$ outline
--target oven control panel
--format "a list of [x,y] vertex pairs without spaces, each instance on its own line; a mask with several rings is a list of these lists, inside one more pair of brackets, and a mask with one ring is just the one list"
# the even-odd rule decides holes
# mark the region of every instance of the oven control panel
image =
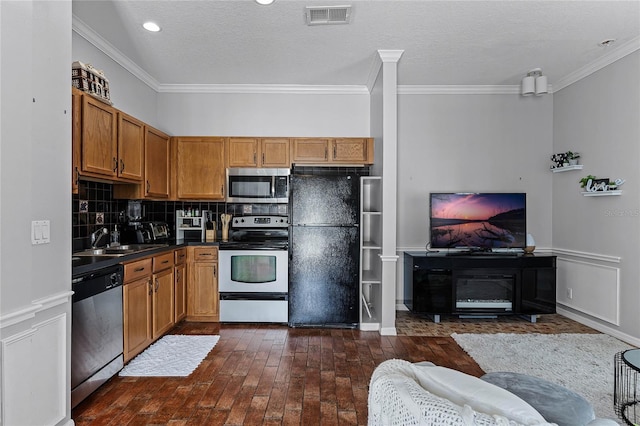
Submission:
[[232,221],[232,228],[284,228],[289,226],[288,216],[242,216],[238,217],[234,217]]

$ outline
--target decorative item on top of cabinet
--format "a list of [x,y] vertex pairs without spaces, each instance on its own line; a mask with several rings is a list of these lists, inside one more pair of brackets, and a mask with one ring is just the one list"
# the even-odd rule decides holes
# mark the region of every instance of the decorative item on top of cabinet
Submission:
[[187,266],[188,270],[187,291],[187,321],[215,322],[219,322],[219,302],[218,279],[218,247],[214,246],[189,246],[187,249]]
[[290,168],[289,153],[289,138],[262,138],[240,137],[230,137],[227,141],[227,167],[265,167],[286,168]]
[[225,139],[221,137],[173,137],[172,141],[173,163],[172,170],[172,182],[177,199],[198,200],[224,200],[225,192]]
[[374,156],[373,149],[373,139],[369,138],[295,138],[291,140],[291,163],[302,164],[335,165],[335,164],[350,165],[359,165],[372,164]]

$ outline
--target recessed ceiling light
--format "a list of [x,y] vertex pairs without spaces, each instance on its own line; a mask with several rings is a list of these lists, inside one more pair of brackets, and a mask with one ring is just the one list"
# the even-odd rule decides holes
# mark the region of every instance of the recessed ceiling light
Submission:
[[145,22],[142,27],[151,32],[159,32],[161,29],[156,23],[152,22]]
[[606,47],[610,46],[615,43],[616,40],[614,39],[605,39],[599,43],[599,46]]
[[258,4],[263,5],[268,5],[272,4],[275,0],[255,0]]

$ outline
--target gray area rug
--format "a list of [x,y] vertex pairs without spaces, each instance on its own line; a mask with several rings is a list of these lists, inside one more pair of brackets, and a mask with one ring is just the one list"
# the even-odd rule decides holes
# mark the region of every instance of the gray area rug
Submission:
[[452,337],[478,364],[485,372],[508,371],[535,376],[566,387],[581,395],[592,404],[597,417],[617,419],[613,407],[614,371],[614,355],[618,352],[633,348],[633,347],[613,337],[603,334],[459,334],[453,333]]
[[220,336],[204,335],[166,335],[133,359],[120,371],[119,376],[145,376],[168,377],[186,377],[194,371],[218,342]]

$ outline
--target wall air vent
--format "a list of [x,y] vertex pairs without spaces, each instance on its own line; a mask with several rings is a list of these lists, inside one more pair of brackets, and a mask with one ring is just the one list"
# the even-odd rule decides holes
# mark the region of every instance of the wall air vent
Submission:
[[306,25],[320,25],[343,24],[347,24],[350,22],[351,14],[351,5],[345,6],[314,6],[306,7],[305,12]]

